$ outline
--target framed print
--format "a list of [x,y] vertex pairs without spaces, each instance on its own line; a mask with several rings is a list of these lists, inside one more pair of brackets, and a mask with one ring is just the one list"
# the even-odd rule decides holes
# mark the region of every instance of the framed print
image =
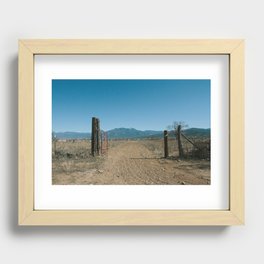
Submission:
[[172,225],[240,225],[244,223],[244,98],[244,40],[165,40],[19,40],[19,225],[123,225],[161,226]]

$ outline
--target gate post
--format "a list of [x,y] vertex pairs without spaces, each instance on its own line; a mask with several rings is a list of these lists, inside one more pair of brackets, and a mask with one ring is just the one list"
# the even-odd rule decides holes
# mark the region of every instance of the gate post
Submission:
[[100,155],[101,150],[100,145],[101,145],[100,142],[101,139],[100,134],[100,121],[97,117],[96,119],[96,133],[97,149],[96,148],[97,155]]
[[183,158],[184,157],[183,146],[182,148],[181,137],[181,125],[178,125],[177,130],[178,146],[179,154],[179,158]]
[[94,116],[92,119],[92,126],[91,141],[91,153],[94,157],[95,156],[96,148],[97,150],[96,141],[96,119]]
[[164,158],[167,158],[168,156],[168,131],[166,130],[164,130]]

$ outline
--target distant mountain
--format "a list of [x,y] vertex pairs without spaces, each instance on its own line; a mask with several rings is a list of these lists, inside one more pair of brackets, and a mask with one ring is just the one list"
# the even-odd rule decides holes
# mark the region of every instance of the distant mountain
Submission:
[[91,137],[91,134],[90,133],[78,132],[55,132],[55,134],[56,138],[61,139],[86,139]]
[[191,137],[210,137],[211,130],[210,128],[206,129],[198,128],[189,128],[191,129],[187,129],[183,131],[182,131],[184,135]]
[[[107,130],[109,139],[126,139],[147,138],[162,138],[163,136],[163,131],[147,130],[143,131],[132,128],[116,128],[108,131]],[[55,132],[56,137],[59,139],[90,139],[91,135],[91,133],[76,132]],[[184,135],[191,137],[209,137],[210,135],[210,129],[192,128],[183,131]]]
[[108,135],[110,139],[124,139],[129,138],[131,139],[136,138],[140,138],[149,137],[154,135],[161,134],[161,131],[145,130],[146,131],[137,130],[133,128],[117,128],[108,131]]

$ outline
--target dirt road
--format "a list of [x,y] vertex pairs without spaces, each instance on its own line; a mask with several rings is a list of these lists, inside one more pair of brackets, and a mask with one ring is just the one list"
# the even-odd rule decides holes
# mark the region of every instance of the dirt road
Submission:
[[142,143],[142,141],[124,141],[109,149],[108,153],[97,168],[91,168],[83,170],[80,169],[69,173],[55,173],[53,176],[53,184],[113,184],[117,185],[126,184],[134,185],[143,184],[157,184],[161,185],[168,184],[210,184],[210,162],[205,160],[201,161],[201,160],[194,161],[190,160],[183,161],[179,161],[175,159],[163,159],[160,154],[158,154],[150,149],[146,143]]

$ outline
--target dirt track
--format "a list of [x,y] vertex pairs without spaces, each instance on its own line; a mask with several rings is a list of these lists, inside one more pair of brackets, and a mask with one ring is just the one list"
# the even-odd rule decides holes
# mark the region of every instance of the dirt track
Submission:
[[[197,160],[179,161],[175,159],[163,159],[160,154],[158,154],[150,149],[147,144],[141,141],[124,141],[109,149],[108,155],[99,161],[99,164],[96,168],[94,167],[80,169],[66,173],[62,171],[53,171],[53,184],[114,184],[118,185],[123,184],[128,184],[132,185],[141,184],[158,184],[162,185],[167,184],[210,184],[210,162],[205,160]],[[71,164],[75,167],[74,163]],[[80,168],[82,167],[80,162]]]

